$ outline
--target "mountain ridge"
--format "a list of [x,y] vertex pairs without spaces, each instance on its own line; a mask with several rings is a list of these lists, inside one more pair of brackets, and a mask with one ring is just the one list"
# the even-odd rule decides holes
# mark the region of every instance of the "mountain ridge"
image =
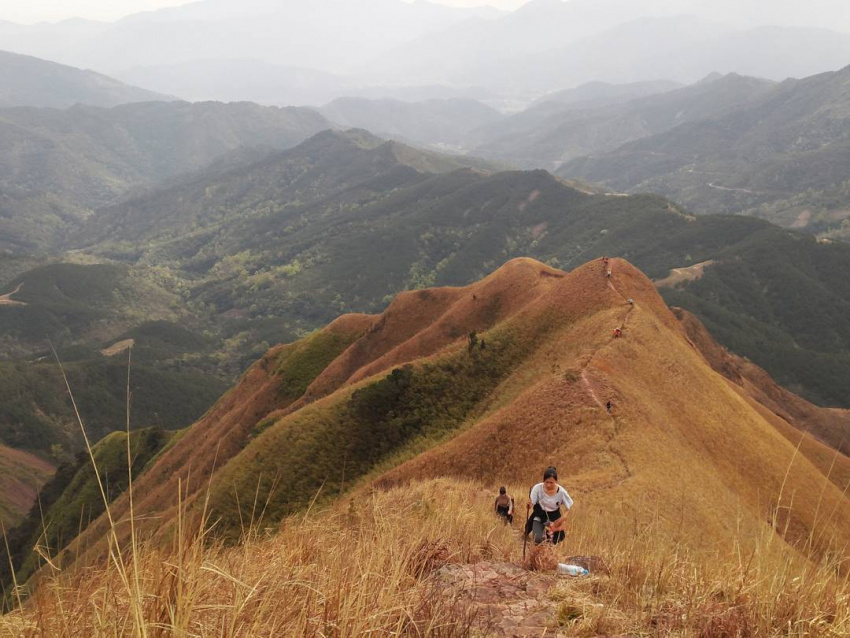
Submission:
[[[177,515],[177,484],[182,485],[180,501],[197,512],[206,501],[220,533],[238,539],[241,523],[254,519],[252,500],[264,503],[261,525],[275,525],[284,516],[307,507],[322,484],[320,504],[349,493],[440,475],[478,480],[489,476],[520,483],[533,479],[547,459],[557,464],[587,510],[612,507],[609,518],[660,516],[664,535],[682,534],[693,551],[711,550],[744,527],[755,534],[785,502],[780,485],[787,481],[789,495],[798,489],[817,489],[838,519],[820,522],[832,531],[804,548],[817,516],[814,503],[795,503],[779,522],[788,529],[785,540],[815,555],[830,551],[830,534],[839,540],[850,513],[842,493],[842,481],[850,479],[850,458],[815,441],[759,402],[748,390],[714,371],[689,336],[696,334],[671,313],[647,277],[621,259],[610,260],[611,278],[599,259],[566,274],[529,258],[510,261],[486,279],[466,287],[416,291],[400,296],[381,316],[347,315],[302,342],[276,347],[250,369],[241,382],[137,479],[135,512],[158,515],[156,530],[168,536],[168,520]],[[683,492],[668,477],[692,475],[698,466],[700,479]],[[85,531],[83,545],[94,543],[106,528],[102,518]],[[737,498],[742,509],[733,523],[716,512]],[[124,516],[127,505],[124,495],[113,503],[114,516]],[[683,506],[690,511],[683,530],[679,512]],[[657,503],[649,512],[640,510],[648,498]],[[620,338],[611,337],[612,326],[623,330]],[[691,473],[679,474],[682,465],[691,465]]]
[[845,88],[850,66],[839,70],[796,80],[786,80],[739,110],[712,118],[695,121],[625,145],[606,153],[574,160],[560,168],[558,173],[605,183],[621,190],[652,190],[673,197],[696,212],[720,212],[743,213],[764,217],[785,225],[825,233],[842,225],[840,213],[847,204],[845,162],[848,142],[845,127],[850,99]]
[[132,102],[169,101],[177,99],[173,96],[129,85],[102,74],[69,66],[30,56],[0,50],[0,108],[25,106],[38,107],[66,108],[79,103],[103,107],[110,107]]

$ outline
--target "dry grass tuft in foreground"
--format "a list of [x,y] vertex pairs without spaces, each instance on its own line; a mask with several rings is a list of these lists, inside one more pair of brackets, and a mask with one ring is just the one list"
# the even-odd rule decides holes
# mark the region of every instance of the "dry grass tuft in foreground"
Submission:
[[[285,519],[279,530],[255,529],[240,547],[226,547],[209,542],[203,533],[182,530],[167,552],[141,541],[136,549],[137,567],[128,580],[139,583],[140,595],[134,595],[113,562],[45,577],[24,606],[0,619],[0,634],[11,636],[355,636],[367,635],[446,636],[517,635],[524,601],[545,602],[547,635],[633,634],[700,636],[850,636],[850,586],[845,555],[813,565],[775,535],[720,549],[713,555],[690,553],[683,544],[659,544],[651,522],[631,530],[629,524],[615,526],[609,516],[573,510],[566,543],[555,550],[557,559],[581,553],[603,556],[611,572],[578,579],[560,579],[538,572],[525,574],[525,588],[517,589],[515,575],[521,562],[522,546],[517,532],[524,521],[515,519],[513,530],[491,515],[491,491],[477,484],[441,479],[360,495],[336,508]],[[449,563],[474,575],[469,584],[449,588],[443,580]],[[474,564],[494,567],[474,571]],[[489,574],[491,583],[474,574]]]

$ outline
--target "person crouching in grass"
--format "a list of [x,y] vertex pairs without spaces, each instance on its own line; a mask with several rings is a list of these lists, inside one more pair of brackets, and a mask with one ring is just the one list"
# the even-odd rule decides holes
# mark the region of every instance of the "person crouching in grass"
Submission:
[[495,510],[498,515],[504,518],[507,524],[512,524],[513,519],[514,499],[506,493],[506,487],[502,486],[499,490],[499,494],[495,500]]

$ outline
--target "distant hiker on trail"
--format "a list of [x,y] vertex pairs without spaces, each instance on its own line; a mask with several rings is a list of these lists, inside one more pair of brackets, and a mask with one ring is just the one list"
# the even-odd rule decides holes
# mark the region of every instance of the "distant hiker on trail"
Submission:
[[548,467],[543,474],[543,482],[535,485],[530,491],[530,501],[527,505],[527,510],[533,507],[533,511],[527,522],[525,533],[533,532],[534,542],[538,545],[543,542],[545,536],[549,535],[549,540],[555,545],[563,540],[565,536],[560,508],[562,504],[568,511],[572,507],[573,501],[565,489],[557,483],[557,471],[555,467]]
[[503,485],[499,490],[499,494],[495,500],[495,510],[497,514],[505,519],[506,523],[512,524],[514,507],[514,498],[506,494],[506,489]]
[[610,414],[612,410],[612,405],[611,401],[607,401],[606,404],[606,410],[608,414]]
[[634,305],[634,300],[631,298],[630,298],[627,300],[630,305]]
[[606,277],[609,278],[611,278],[612,274],[612,272],[609,268],[606,273]]
[[622,336],[622,332],[620,328],[615,328],[613,331],[613,338],[619,338]]

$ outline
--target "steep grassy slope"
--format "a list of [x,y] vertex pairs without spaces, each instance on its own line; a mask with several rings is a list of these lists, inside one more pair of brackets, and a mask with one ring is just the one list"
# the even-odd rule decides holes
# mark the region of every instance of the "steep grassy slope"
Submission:
[[[608,307],[598,313],[587,313],[587,321],[565,326],[564,331],[528,363],[524,383],[514,386],[513,400],[497,406],[462,435],[407,462],[380,478],[383,484],[445,474],[480,479],[488,477],[531,483],[540,467],[552,462],[570,477],[563,481],[580,495],[581,508],[607,512],[612,526],[619,520],[658,517],[667,533],[694,545],[721,543],[741,528],[756,533],[779,507],[779,524],[787,528],[789,541],[804,546],[814,525],[827,524],[818,551],[824,551],[832,541],[845,548],[850,503],[843,492],[850,469],[850,458],[832,453],[843,477],[827,476],[828,467],[794,450],[803,435],[799,432],[791,443],[749,398],[733,390],[723,378],[708,371],[706,363],[641,274],[621,261],[614,261],[613,288],[607,288],[601,265],[587,267],[608,299]],[[837,518],[823,522],[817,501],[803,502],[793,494],[822,494]],[[600,292],[580,294],[564,288],[564,307],[586,306]],[[610,339],[610,326],[623,325],[624,338]],[[602,403],[611,400],[613,411],[608,416]],[[633,306],[624,302],[626,297],[636,300]]]
[[588,179],[624,191],[651,191],[666,195],[700,213],[743,213],[761,216],[781,224],[821,232],[842,228],[848,206],[847,192],[848,120],[850,116],[850,95],[847,88],[848,68],[799,80],[788,80],[733,113],[684,124],[669,131],[627,144],[610,152],[569,162],[558,171],[561,175]]
[[[577,507],[569,514],[568,539],[553,552],[536,552],[525,562],[516,520],[513,529],[492,514],[492,498],[499,484],[443,478],[409,483],[390,490],[374,490],[349,501],[287,518],[276,534],[253,534],[239,547],[204,546],[205,537],[186,531],[171,550],[143,544],[137,547],[125,583],[116,577],[113,563],[47,574],[19,612],[0,616],[0,634],[19,635],[24,633],[131,636],[135,633],[178,632],[187,627],[202,635],[231,626],[248,635],[439,635],[445,638],[476,636],[510,637],[555,635],[786,635],[790,625],[801,635],[845,635],[850,629],[847,579],[835,573],[842,556],[820,561],[807,560],[766,526],[752,553],[742,554],[723,546],[715,553],[690,553],[682,542],[668,542],[654,532],[664,524],[621,520],[612,528],[604,512]],[[595,555],[588,578],[559,578],[553,575],[555,560],[585,560]],[[522,494],[527,486],[508,484],[509,493]],[[755,540],[741,533],[744,546]]]
[[78,69],[33,57],[0,51],[0,108],[21,106],[65,108],[78,104],[85,104],[103,107],[110,107],[133,102],[144,102],[175,99],[168,96],[125,84],[119,81],[92,71]]
[[[446,475],[493,482],[532,483],[547,464],[556,464],[583,511],[594,512],[617,534],[617,520],[652,521],[658,538],[677,539],[693,550],[717,549],[741,534],[753,540],[769,530],[764,521],[773,521],[789,543],[817,555],[846,546],[850,506],[843,491],[850,480],[850,459],[798,430],[806,419],[785,420],[764,397],[778,389],[764,377],[757,392],[715,373],[646,277],[622,259],[612,261],[613,277],[608,280],[598,259],[568,274],[526,259],[511,261],[486,279],[465,288],[440,288],[403,294],[380,316],[348,315],[307,341],[273,350],[226,397],[138,479],[136,511],[171,519],[176,513],[179,484],[184,502],[211,509],[218,533],[235,538],[251,523],[272,527],[285,514],[371,484],[381,487],[414,479]],[[294,403],[285,381],[292,375],[305,390]],[[91,527],[84,542],[93,542],[106,531],[102,519]],[[315,377],[320,364],[305,373],[302,361],[331,362]],[[824,409],[807,406],[812,418],[826,424]],[[126,499],[116,500],[114,516],[126,516]],[[158,521],[157,532],[167,537],[173,530]],[[820,494],[820,500],[794,498],[801,493]],[[612,339],[612,327],[622,327],[623,338]],[[313,348],[322,355],[301,357]]]
[[[810,433],[833,449],[839,450],[846,456],[850,456],[850,411],[842,409],[821,409],[780,386],[763,370],[747,359],[733,354],[717,344],[703,325],[691,314],[679,308],[673,308],[674,313],[683,325],[691,342],[695,344],[714,370],[742,388],[750,396],[798,430]],[[782,429],[783,433],[792,433],[796,430]]]
[[0,162],[0,249],[21,252],[30,252],[51,247],[96,208],[114,202],[131,190],[199,169],[228,152],[242,146],[266,145],[275,148],[287,148],[330,126],[323,117],[309,109],[263,107],[247,103],[225,104],[216,103],[150,102],[105,109],[87,106],[76,106],[66,110],[20,108],[0,110],[0,143],[4,149]]

